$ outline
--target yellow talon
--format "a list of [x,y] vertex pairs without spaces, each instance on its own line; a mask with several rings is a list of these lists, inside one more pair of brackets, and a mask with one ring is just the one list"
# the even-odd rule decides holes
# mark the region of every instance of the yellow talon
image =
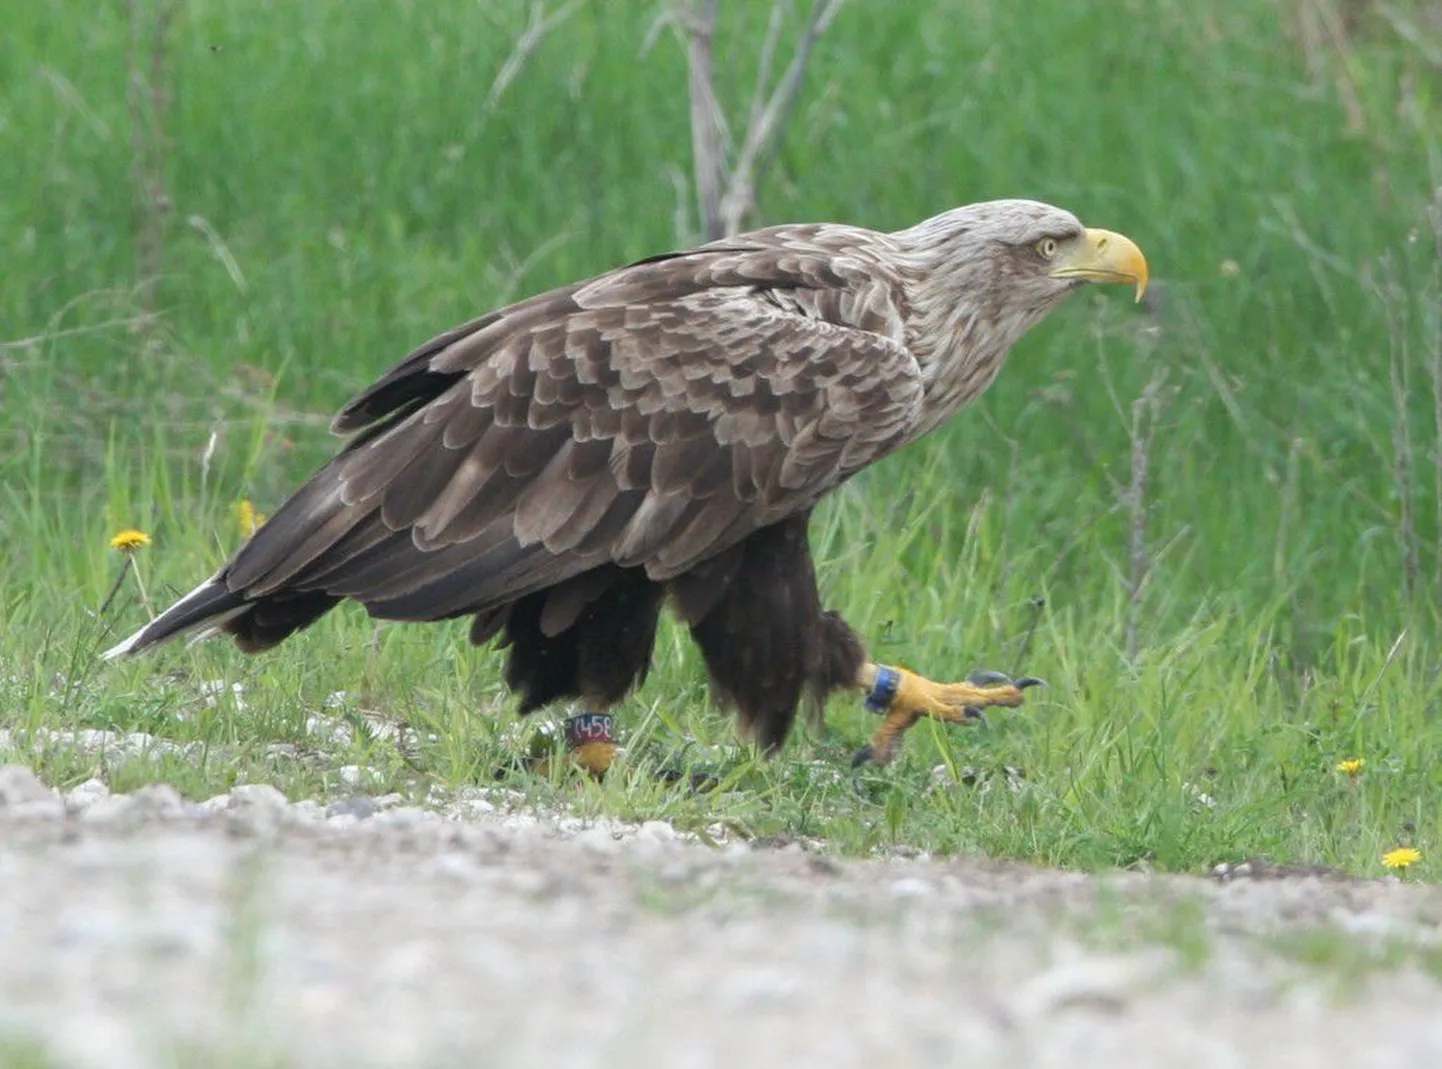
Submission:
[[614,762],[617,751],[616,743],[603,741],[585,742],[570,751],[571,758],[582,768],[597,779],[601,779]]
[[1024,703],[1023,691],[1012,683],[983,686],[968,682],[952,683],[937,683],[905,670],[900,670],[901,681],[891,708],[907,708],[936,719],[951,722],[964,722],[976,719],[967,710],[997,706],[1006,707],[1018,707]]
[[[583,713],[569,717],[562,725],[566,760],[574,764],[599,781],[615,762],[619,749],[612,736],[613,718],[609,713]],[[533,741],[534,748],[531,756],[520,763],[532,773],[544,777],[549,775],[552,767],[550,756],[553,734],[544,727]]]
[[981,710],[990,707],[1018,707],[1024,703],[1024,688],[1042,682],[1031,678],[993,683],[992,679],[1005,680],[1000,676],[980,676],[978,682],[938,683],[907,670],[868,664],[857,682],[870,693],[884,672],[895,673],[894,695],[882,713],[883,720],[869,743],[858,752],[853,760],[853,766],[868,762],[884,765],[893,759],[899,749],[902,737],[924,716],[950,723],[970,723],[981,719]]

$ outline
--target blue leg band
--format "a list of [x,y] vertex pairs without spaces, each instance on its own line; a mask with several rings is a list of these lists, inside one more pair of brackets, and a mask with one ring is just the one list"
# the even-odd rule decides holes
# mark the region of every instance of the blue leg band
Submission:
[[898,690],[900,682],[900,673],[894,668],[878,665],[875,680],[865,699],[865,708],[873,713],[882,714],[889,712]]

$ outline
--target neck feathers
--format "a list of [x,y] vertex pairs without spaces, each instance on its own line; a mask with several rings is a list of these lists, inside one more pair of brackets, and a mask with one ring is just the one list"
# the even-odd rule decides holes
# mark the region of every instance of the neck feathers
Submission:
[[1043,318],[1055,301],[1033,306],[1016,304],[1011,288],[1011,268],[1004,249],[986,241],[969,247],[967,229],[941,217],[893,235],[902,251],[902,275],[910,312],[906,330],[907,344],[919,361],[926,390],[926,405],[917,436],[930,431],[985,391],[995,379],[1012,347],[1028,329]]

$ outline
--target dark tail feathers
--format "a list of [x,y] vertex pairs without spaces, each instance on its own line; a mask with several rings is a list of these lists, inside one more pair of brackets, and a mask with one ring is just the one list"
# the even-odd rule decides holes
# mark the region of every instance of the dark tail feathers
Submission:
[[103,657],[108,660],[136,653],[198,629],[217,629],[234,636],[238,647],[249,654],[270,648],[322,616],[341,599],[318,591],[286,591],[250,600],[242,593],[230,590],[222,578],[216,576],[208,580],[168,609],[148,625],[104,653]]

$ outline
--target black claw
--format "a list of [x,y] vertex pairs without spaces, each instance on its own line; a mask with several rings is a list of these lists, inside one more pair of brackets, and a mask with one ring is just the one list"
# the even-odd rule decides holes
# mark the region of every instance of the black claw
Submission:
[[[670,786],[685,783],[693,793],[707,793],[719,787],[721,781],[720,774],[707,768],[688,770],[673,764],[655,769],[654,775],[657,780]],[[679,755],[683,757],[694,743],[688,742]]]
[[703,771],[683,772],[671,769],[666,769],[656,772],[656,778],[669,786],[684,783],[692,793],[708,793],[718,788],[720,784],[720,778],[715,774]]
[[855,768],[867,763],[874,761],[875,755],[874,749],[869,743],[859,748],[852,759],[850,767]]
[[989,722],[981,708],[968,706],[963,708],[963,713],[967,721],[972,721],[989,728]]
[[494,773],[494,780],[501,781],[515,776],[533,773],[536,761],[519,758],[512,758],[505,763],[495,768]]
[[1009,676],[1003,673],[989,670],[979,670],[972,673],[968,678],[967,682],[976,686],[1009,685],[1012,681]]
[[1045,680],[1035,677],[1028,676],[1015,680],[1013,685],[1020,689],[1024,689],[1037,686],[1044,687],[1050,686]]

